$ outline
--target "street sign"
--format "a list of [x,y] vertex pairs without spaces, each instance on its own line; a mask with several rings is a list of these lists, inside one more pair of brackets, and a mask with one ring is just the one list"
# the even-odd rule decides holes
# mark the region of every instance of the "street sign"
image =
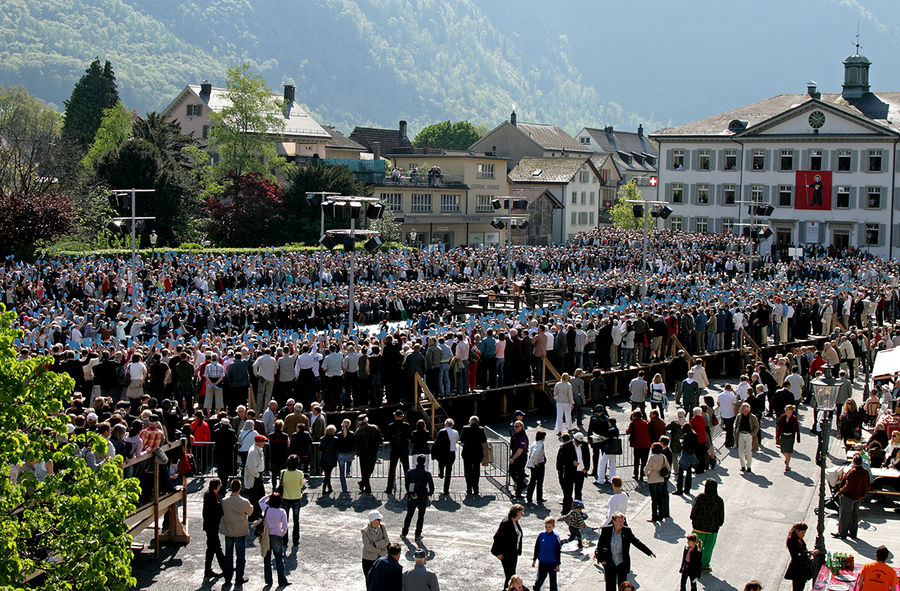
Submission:
[[658,182],[658,177],[654,176],[650,176],[649,179],[649,185],[652,186],[657,186]]

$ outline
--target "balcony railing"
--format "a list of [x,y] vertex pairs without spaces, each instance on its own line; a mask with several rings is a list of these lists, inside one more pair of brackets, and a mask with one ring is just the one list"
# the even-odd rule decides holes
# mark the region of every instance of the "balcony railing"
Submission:
[[446,174],[429,176],[427,172],[423,173],[421,172],[417,174],[404,173],[399,176],[386,175],[383,179],[382,186],[435,187],[460,188],[465,188],[464,176],[456,174]]

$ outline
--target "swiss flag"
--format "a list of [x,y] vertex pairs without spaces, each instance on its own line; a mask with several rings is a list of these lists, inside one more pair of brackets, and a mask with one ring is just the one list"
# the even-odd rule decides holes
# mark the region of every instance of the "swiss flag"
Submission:
[[657,186],[658,182],[658,177],[654,176],[650,176],[648,181],[650,186]]

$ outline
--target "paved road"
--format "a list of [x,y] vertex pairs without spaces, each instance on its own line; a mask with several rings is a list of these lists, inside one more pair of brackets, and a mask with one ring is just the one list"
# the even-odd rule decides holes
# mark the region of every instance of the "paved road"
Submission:
[[[788,561],[783,542],[792,523],[803,520],[810,524],[809,545],[814,541],[817,469],[813,461],[816,440],[806,434],[811,418],[808,410],[801,413],[804,431],[791,466],[796,470],[785,476],[781,458],[774,450],[771,422],[764,423],[764,448],[755,458],[753,475],[740,473],[736,452],[722,453],[720,466],[695,480],[693,495],[671,498],[671,519],[657,526],[647,522],[650,512],[647,485],[625,484],[630,496],[628,516],[636,534],[657,553],[655,560],[636,551],[632,560],[638,586],[652,590],[678,588],[678,568],[685,535],[690,532],[689,506],[706,476],[720,481],[719,491],[726,503],[726,520],[713,555],[713,572],[702,576],[699,588],[712,591],[739,589],[752,577],[762,581],[767,591],[791,588],[781,578]],[[398,541],[406,502],[383,494],[324,497],[312,490],[302,511],[302,541],[287,558],[288,578],[295,584],[289,588],[362,590],[359,532],[370,509],[380,508],[391,536]],[[463,481],[457,480],[450,498],[437,499],[427,512],[423,545],[429,552],[429,566],[438,574],[442,589],[499,590],[503,574],[498,561],[489,552],[491,536],[511,503],[501,488],[484,482],[479,499],[465,498]],[[169,591],[176,589],[232,589],[221,580],[203,581],[204,536],[200,523],[201,493],[195,493],[189,504],[193,540],[188,547],[162,547],[160,560],[155,560],[149,548],[134,562],[138,588]],[[900,540],[900,526],[895,509],[869,503],[861,530],[863,541],[849,545],[827,538],[829,550],[848,550],[870,559],[879,544]],[[597,536],[592,530],[586,535],[591,547],[579,552],[569,543],[564,548],[559,587],[571,591],[593,591],[603,586],[603,575],[591,559]],[[522,523],[525,534],[524,553],[518,568],[530,587],[536,571],[530,567],[531,548],[545,516],[559,514],[560,489],[552,468],[545,479],[547,507],[528,507]],[[588,526],[597,527],[605,514],[609,490],[586,484],[584,498],[589,515]],[[255,546],[247,548],[249,583],[243,588],[254,591],[263,588],[261,556]],[[528,419],[529,437],[541,426],[552,433],[547,442],[551,466],[558,444],[552,435],[553,417],[543,416]],[[416,544],[411,540],[405,543],[404,566],[410,565]],[[836,516],[828,515],[825,533],[836,530]],[[620,424],[624,424],[624,407],[613,407]],[[506,433],[506,425],[492,425],[498,432]],[[841,454],[837,442],[831,452]],[[619,473],[630,477],[630,468]]]

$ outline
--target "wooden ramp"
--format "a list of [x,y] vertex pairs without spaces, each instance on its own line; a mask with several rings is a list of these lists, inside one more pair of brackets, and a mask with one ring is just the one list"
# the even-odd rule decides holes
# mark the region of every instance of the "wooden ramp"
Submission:
[[[186,544],[190,542],[190,536],[188,532],[187,501],[187,489],[185,480],[182,476],[182,484],[175,492],[160,494],[160,465],[155,459],[154,453],[123,462],[122,469],[135,466],[148,462],[152,463],[153,483],[153,495],[151,500],[136,508],[135,512],[124,520],[133,538],[151,526],[154,531],[154,553],[158,556],[160,543],[179,543]],[[177,442],[166,444],[159,448],[164,452],[179,450],[183,455],[187,442],[183,439]],[[165,517],[167,528],[164,532],[161,528],[161,517]],[[179,519],[179,503],[181,508],[181,515]]]

